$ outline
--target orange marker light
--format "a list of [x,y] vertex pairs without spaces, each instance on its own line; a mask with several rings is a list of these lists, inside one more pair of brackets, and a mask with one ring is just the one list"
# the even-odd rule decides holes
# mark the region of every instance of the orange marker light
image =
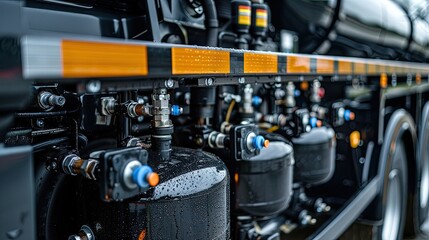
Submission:
[[265,140],[263,145],[265,149],[266,148],[269,146],[270,142],[269,140]]
[[239,177],[238,173],[235,173],[234,176],[235,183],[238,183],[239,179]]
[[350,146],[353,148],[357,148],[359,146],[361,138],[360,140],[360,132],[358,131],[354,131],[350,134],[349,139],[350,137]]
[[417,85],[421,84],[421,74],[419,73],[417,73],[415,79],[416,77],[416,84],[419,84]]
[[157,173],[153,172],[149,174],[148,173],[147,180],[150,186],[154,187],[154,186],[158,185],[158,184],[160,180],[159,175]]
[[138,237],[138,240],[144,240],[146,236],[146,230],[144,230],[146,229],[142,230]]
[[388,84],[388,78],[386,73],[382,73],[380,77],[380,87],[382,88],[386,88]]
[[307,91],[309,87],[309,85],[307,81],[304,81],[300,83],[300,89],[303,91]]
[[318,120],[316,124],[317,127],[321,127],[322,125],[322,121],[320,120]]
[[350,112],[350,116],[349,117],[352,122],[355,118],[355,113],[354,112]]

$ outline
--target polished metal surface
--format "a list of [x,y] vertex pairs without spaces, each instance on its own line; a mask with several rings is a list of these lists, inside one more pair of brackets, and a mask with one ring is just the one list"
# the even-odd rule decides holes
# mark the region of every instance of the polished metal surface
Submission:
[[401,208],[402,204],[401,193],[401,188],[398,170],[394,169],[389,173],[389,179],[387,195],[386,207],[384,215],[384,221],[382,229],[382,240],[396,240],[398,234],[401,217]]

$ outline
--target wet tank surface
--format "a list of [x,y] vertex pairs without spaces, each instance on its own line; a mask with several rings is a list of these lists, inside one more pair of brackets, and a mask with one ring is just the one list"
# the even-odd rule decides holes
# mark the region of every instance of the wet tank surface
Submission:
[[272,141],[268,147],[261,150],[260,154],[246,161],[242,160],[237,162],[237,169],[238,177],[236,180],[236,206],[239,211],[256,216],[262,216],[273,215],[286,209],[290,201],[292,194],[293,166],[294,163],[292,147],[284,142],[278,141]]
[[[137,218],[133,236],[137,237],[144,233],[147,239],[224,239],[229,238],[229,206],[229,176],[226,167],[218,157],[200,150],[194,150],[182,148],[173,148],[170,161],[158,161],[154,158],[150,161],[153,169],[158,172],[161,180],[159,185],[146,192],[139,201],[133,202],[129,205],[131,215]],[[147,223],[143,228],[142,222]]]

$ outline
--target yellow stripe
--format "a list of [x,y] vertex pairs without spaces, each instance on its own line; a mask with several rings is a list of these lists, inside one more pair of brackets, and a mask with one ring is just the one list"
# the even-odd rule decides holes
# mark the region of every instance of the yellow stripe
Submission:
[[367,74],[377,74],[377,69],[375,64],[367,64]]
[[230,73],[230,54],[228,51],[216,50],[199,49],[187,48],[172,48],[172,73],[175,74],[226,74]]
[[267,19],[265,18],[257,18],[256,21],[255,25],[258,27],[267,27]]
[[338,66],[338,73],[341,74],[351,74],[352,72],[352,66],[351,62],[343,61],[339,61]]
[[367,73],[365,71],[365,64],[361,62],[355,62],[354,65],[354,74],[363,74]]
[[264,27],[268,26],[268,20],[264,18],[256,18],[255,23],[256,26],[260,27]]
[[278,69],[278,64],[277,55],[272,54],[268,54],[254,53],[245,52],[244,55],[244,73],[277,73]]
[[333,74],[334,72],[334,61],[330,59],[317,59],[317,73],[328,74],[328,73]]
[[63,40],[61,46],[62,53],[63,75],[65,77],[106,77],[129,76],[142,76],[148,74],[147,55],[147,47],[140,45],[109,43],[90,42],[70,40]]
[[251,25],[251,17],[249,16],[240,15],[238,19],[238,24],[243,25]]
[[401,74],[407,73],[408,70],[407,69],[405,65],[401,64],[401,66],[399,70],[399,73],[403,73]]
[[250,9],[240,8],[239,11],[239,15],[243,15],[242,14],[246,15],[250,15],[251,14],[251,10]]
[[287,59],[287,73],[310,73],[310,58],[308,57],[288,56]]
[[386,73],[386,69],[387,70],[385,65],[379,64],[378,65],[378,71],[381,73]]
[[259,18],[267,18],[267,13],[265,12],[256,12],[256,17]]

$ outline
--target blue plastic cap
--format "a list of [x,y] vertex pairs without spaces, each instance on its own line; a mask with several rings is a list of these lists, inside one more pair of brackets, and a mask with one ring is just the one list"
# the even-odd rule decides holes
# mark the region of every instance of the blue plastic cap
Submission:
[[301,95],[301,91],[297,89],[294,91],[294,96],[297,97],[299,97]]
[[252,105],[255,106],[259,106],[262,102],[262,98],[261,98],[258,96],[253,96],[252,99]]
[[147,176],[148,174],[153,172],[151,168],[149,166],[145,165],[137,167],[133,171],[132,178],[135,183],[141,188],[144,188],[149,187],[149,184],[147,180]]
[[345,110],[344,113],[344,117],[345,121],[350,121],[350,119],[351,111],[349,110]]
[[317,126],[317,118],[315,117],[311,117],[309,121],[311,127],[314,128]]
[[179,116],[181,114],[181,110],[179,106],[177,105],[172,105],[171,108],[171,115],[175,116]]
[[252,141],[252,144],[255,149],[260,150],[264,147],[265,138],[259,135],[255,137],[254,137]]

